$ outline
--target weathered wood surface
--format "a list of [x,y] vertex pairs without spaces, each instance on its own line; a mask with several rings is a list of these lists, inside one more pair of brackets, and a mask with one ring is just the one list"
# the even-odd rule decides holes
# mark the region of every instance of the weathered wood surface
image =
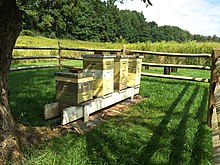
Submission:
[[60,66],[58,65],[46,65],[42,66],[32,66],[22,67],[10,68],[11,73],[13,71],[15,71],[28,70],[32,69],[36,69],[51,68],[55,68]]
[[194,57],[201,58],[210,58],[211,56],[211,54],[189,54],[177,53],[173,53],[157,52],[147,51],[131,50],[126,50],[126,53],[132,53],[141,54],[145,54],[159,56],[164,56],[179,57],[191,57],[196,58]]
[[43,47],[29,46],[15,46],[14,49],[27,49],[31,50],[29,49],[34,50],[59,50],[59,48],[57,47]]
[[213,165],[220,165],[220,146],[219,131],[219,125],[218,127],[219,123],[218,125],[219,120],[217,119],[217,115],[216,108],[213,109],[212,122],[212,134],[213,150]]
[[207,70],[211,70],[212,69],[208,66],[193,65],[185,65],[171,64],[165,64],[151,63],[147,63],[143,62],[142,64],[143,66],[154,67],[174,67],[178,68],[193,69]]
[[170,75],[170,72],[171,68],[169,67],[164,67],[164,75]]
[[212,54],[212,62],[211,73],[210,80],[209,97],[208,104],[207,121],[208,124],[211,128],[211,124],[213,109],[216,102],[214,94],[215,89],[216,85],[216,83],[218,80],[218,71],[215,64],[217,59],[220,55],[220,49],[215,49]]
[[82,48],[75,48],[61,47],[62,50],[66,50],[77,51],[81,51],[96,52],[121,52],[124,50],[120,49],[96,49]]
[[44,114],[44,116],[45,120],[50,119],[55,117],[60,116],[60,110],[59,112],[58,102],[54,102],[56,103],[53,103],[45,105]]
[[62,59],[75,60],[81,60],[82,62],[83,58],[79,58],[71,57],[61,56]]
[[141,75],[142,76],[154,77],[163,78],[174,79],[183,80],[194,81],[199,82],[203,82],[208,83],[209,81],[209,79],[199,78],[192,77],[180,76],[168,75],[158,74],[146,73],[142,72]]
[[[72,122],[83,117],[84,117],[84,121],[88,121],[89,115],[97,111],[112,105],[128,98],[133,98],[133,96],[139,93],[140,87],[138,86],[134,87],[133,87],[122,90],[118,92],[115,92],[111,94],[104,97],[98,98],[96,98],[89,102],[82,105],[77,106],[73,106],[66,108],[62,110],[62,120],[61,124],[64,125],[68,123]],[[54,117],[58,116],[60,112],[58,110],[58,104],[57,102],[55,103],[45,105],[44,116],[45,114],[45,119],[53,118]]]
[[13,57],[12,60],[23,60],[36,59],[51,59],[55,58],[56,59],[60,57],[58,56],[27,56],[23,57]]
[[84,117],[84,121],[88,121],[89,114],[91,114],[97,111],[112,105],[128,98],[133,98],[134,95],[139,93],[139,86],[135,87],[128,88],[119,92],[115,92],[110,95],[109,96],[109,97],[102,98],[98,98],[94,99],[91,103],[84,105],[86,106],[81,107],[77,107],[75,106],[64,109],[62,115],[63,113],[62,120],[62,125],[64,125],[73,121],[80,118]]

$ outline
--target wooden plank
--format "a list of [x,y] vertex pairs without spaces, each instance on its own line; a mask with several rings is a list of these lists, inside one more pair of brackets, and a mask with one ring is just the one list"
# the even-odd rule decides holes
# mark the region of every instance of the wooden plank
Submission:
[[139,93],[139,86],[134,87],[128,88],[119,92],[115,92],[105,97],[99,98],[97,98],[88,103],[83,106],[72,106],[67,108],[63,110],[62,123],[62,125],[72,122],[80,118],[84,117],[84,121],[88,121],[88,119],[89,115],[97,111],[112,105],[126,99],[134,96],[134,95]]
[[194,81],[199,82],[203,82],[208,83],[209,81],[209,79],[199,78],[192,77],[180,76],[168,75],[158,74],[144,73],[142,71],[141,76],[155,77],[162,78],[174,79],[183,80]]
[[46,65],[42,66],[32,66],[22,67],[10,68],[11,73],[13,71],[15,71],[28,70],[32,69],[36,69],[51,68],[55,68],[60,66],[58,65]]
[[23,60],[36,59],[50,59],[55,58],[56,59],[60,57],[58,56],[27,56],[23,57],[12,57],[12,60]]
[[211,128],[211,122],[213,110],[215,103],[216,103],[214,95],[214,91],[216,86],[216,82],[218,81],[218,71],[217,71],[215,63],[217,58],[220,56],[220,49],[215,49],[217,50],[213,50],[212,58],[212,62],[211,73],[210,79],[209,96],[208,104],[207,121],[208,124]]
[[83,69],[83,67],[77,67],[70,65],[62,65],[63,68],[67,68],[76,69]]
[[191,57],[196,58],[194,57],[201,58],[207,58],[205,57],[210,58],[211,56],[211,54],[188,54],[178,53],[174,53],[158,52],[147,51],[131,50],[126,50],[126,53],[130,54],[129,53],[145,54],[159,56],[164,56],[179,57]]
[[26,49],[33,50],[59,50],[59,48],[57,47],[43,47],[29,46],[15,46],[14,49],[24,49],[28,50]]
[[75,48],[61,47],[62,50],[67,50],[78,51],[82,51],[95,52],[95,51],[102,52],[122,52],[122,50],[120,49],[95,49],[81,48]]
[[213,109],[212,122],[212,136],[213,152],[213,165],[219,165],[220,163],[220,144],[219,133],[219,129],[218,122],[219,122],[217,118],[216,108]]
[[71,57],[61,56],[62,59],[75,60],[83,60],[83,58],[79,58]]
[[56,103],[53,103],[45,105],[44,112],[44,116],[45,120],[50,119],[55,117],[60,116],[60,110],[59,112],[58,102],[54,102]]
[[193,69],[207,70],[211,70],[212,69],[208,66],[193,65],[185,65],[171,64],[163,64],[151,63],[147,63],[143,62],[142,64],[143,66],[147,66],[150,67],[148,66],[153,67],[174,67],[178,68]]

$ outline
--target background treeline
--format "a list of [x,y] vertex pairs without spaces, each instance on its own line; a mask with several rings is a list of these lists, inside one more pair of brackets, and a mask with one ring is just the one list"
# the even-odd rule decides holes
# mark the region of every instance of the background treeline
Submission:
[[105,2],[101,2],[101,0],[37,0],[33,1],[25,0],[16,0],[22,12],[23,28],[21,35],[28,35],[30,36],[41,35],[52,38],[60,38],[82,40],[108,42],[125,41],[129,43],[151,41],[151,42],[160,41],[172,41],[183,42],[192,40],[201,41],[207,41],[220,42],[220,38],[215,35],[213,36],[192,35],[187,31],[174,26],[158,26],[156,22],[147,22],[143,14],[139,12],[126,10],[119,10],[112,0]]

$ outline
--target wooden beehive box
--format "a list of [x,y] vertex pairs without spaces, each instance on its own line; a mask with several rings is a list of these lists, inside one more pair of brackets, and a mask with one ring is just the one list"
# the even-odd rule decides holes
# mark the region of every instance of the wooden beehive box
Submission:
[[122,55],[117,55],[114,60],[114,89],[117,90],[121,90],[127,88],[127,84],[128,70],[128,56]]
[[84,102],[92,99],[93,97],[92,92],[93,94],[93,77],[89,77],[81,73],[76,74],[78,73],[61,72],[57,72],[55,73],[56,87],[56,100],[61,104],[68,105],[77,105]]
[[82,55],[83,59],[83,65],[84,73],[89,74],[90,74],[94,77],[93,86],[93,96],[97,97],[101,97],[103,96],[111,93],[114,92],[114,59],[115,55],[111,55],[95,54],[84,54],[86,55]]
[[129,56],[128,65],[128,77],[127,86],[130,87],[131,87],[135,86],[140,85],[141,74],[142,60],[143,56],[137,56],[131,55]]

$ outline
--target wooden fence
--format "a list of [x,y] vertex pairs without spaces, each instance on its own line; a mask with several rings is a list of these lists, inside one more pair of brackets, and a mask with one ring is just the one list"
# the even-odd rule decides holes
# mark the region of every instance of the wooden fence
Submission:
[[[220,55],[220,49],[215,49],[212,54],[193,54],[171,53],[167,53],[147,51],[131,50],[127,50],[124,46],[123,49],[95,49],[77,48],[73,48],[63,47],[59,44],[58,43],[58,47],[33,47],[21,46],[17,46],[13,49],[18,50],[18,49],[31,50],[53,50],[58,51],[57,56],[39,56],[17,57],[13,57],[13,60],[20,60],[43,59],[57,59],[58,63],[57,65],[30,66],[25,67],[21,67],[11,68],[11,71],[15,71],[32,69],[47,68],[57,67],[62,68],[70,68],[74,66],[62,65],[62,61],[63,59],[68,60],[82,60],[82,58],[78,58],[63,56],[62,53],[63,50],[68,51],[92,52],[95,54],[101,54],[105,53],[116,54],[130,54],[149,55],[160,56],[175,57],[198,58],[211,58],[212,62],[212,66],[188,65],[168,64],[148,63],[144,62],[141,64],[145,67],[163,67],[164,69],[164,74],[157,74],[147,73],[145,72],[140,74],[143,76],[163,78],[194,81],[199,82],[211,83],[210,84],[209,98],[208,105],[208,125],[211,126],[211,119],[213,108],[215,104],[214,91],[217,80],[218,74],[216,68],[215,63],[217,59]],[[171,69],[175,70],[177,68],[193,69],[206,70],[210,70],[211,74],[210,79],[181,76],[168,75]]]

